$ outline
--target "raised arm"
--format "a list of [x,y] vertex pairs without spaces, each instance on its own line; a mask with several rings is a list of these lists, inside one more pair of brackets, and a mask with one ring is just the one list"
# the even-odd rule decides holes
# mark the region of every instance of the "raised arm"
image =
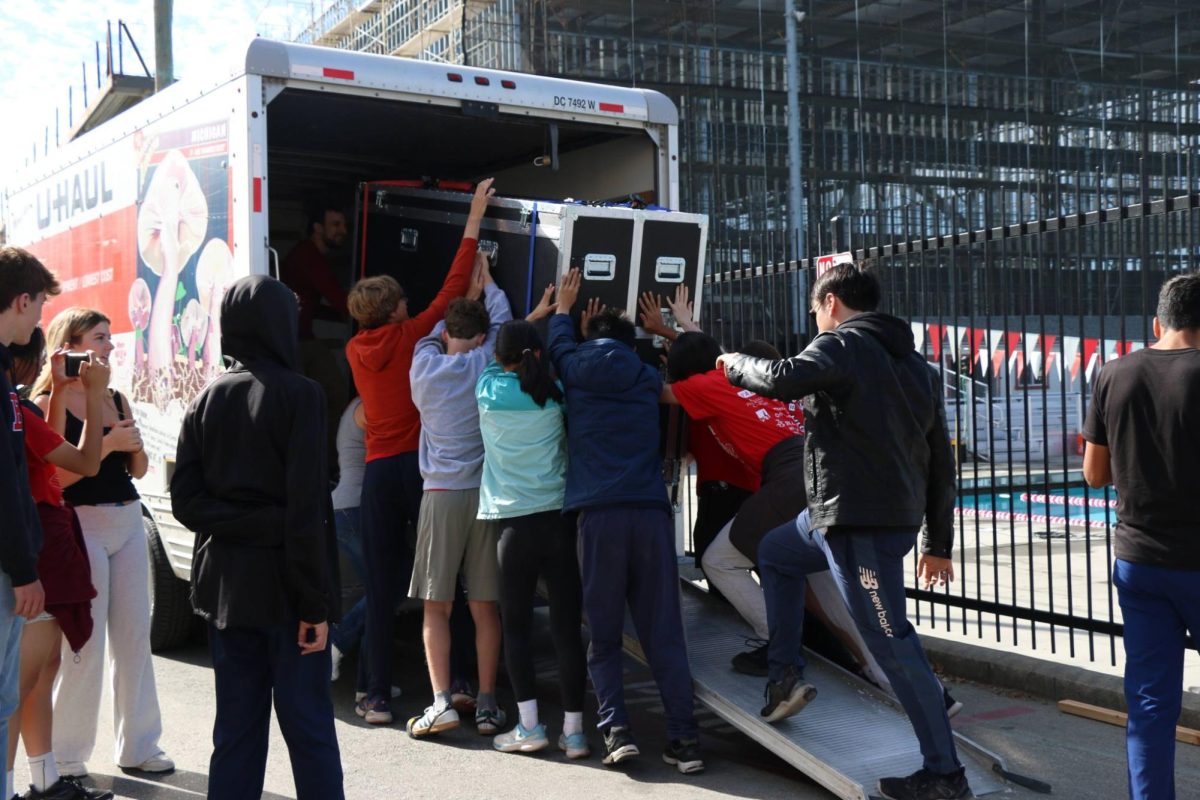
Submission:
[[474,266],[481,221],[486,212],[488,201],[494,194],[492,187],[493,179],[489,178],[479,183],[473,196],[463,238],[441,289],[427,308],[405,324],[411,326],[415,335],[421,337],[427,335],[444,315],[451,299],[464,296],[468,288]]
[[578,297],[581,280],[579,269],[572,269],[563,278],[558,293],[556,312],[550,319],[549,328],[549,341],[548,346],[553,363],[561,378],[566,378],[569,357],[573,354],[577,347],[573,322],[570,316],[571,310]]

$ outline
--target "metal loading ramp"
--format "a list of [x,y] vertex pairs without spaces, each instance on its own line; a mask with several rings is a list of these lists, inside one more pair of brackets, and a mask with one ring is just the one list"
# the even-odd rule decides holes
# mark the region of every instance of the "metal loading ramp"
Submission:
[[[735,673],[729,659],[746,648],[747,627],[732,609],[684,580],[681,600],[696,698],[723,719],[844,800],[871,800],[879,777],[907,775],[920,767],[922,761],[915,735],[905,714],[885,694],[813,653],[807,652],[806,679],[818,687],[818,697],[799,714],[775,724],[764,723],[760,715],[765,679]],[[975,796],[1003,791],[1003,784],[992,772],[1006,769],[1001,759],[956,732],[956,743]],[[630,622],[626,624],[625,649],[641,662],[645,660]]]

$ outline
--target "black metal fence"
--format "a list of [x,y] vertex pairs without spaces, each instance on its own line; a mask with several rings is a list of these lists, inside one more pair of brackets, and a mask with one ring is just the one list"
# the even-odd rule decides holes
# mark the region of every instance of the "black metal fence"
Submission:
[[[921,209],[911,209],[911,236],[887,241],[857,240],[856,259],[873,262],[884,284],[884,309],[911,322],[917,346],[943,375],[948,425],[957,455],[957,582],[943,592],[910,590],[917,617],[962,634],[1113,663],[1122,626],[1109,575],[1116,501],[1112,489],[1090,490],[1083,482],[1080,432],[1096,374],[1105,362],[1152,343],[1151,325],[1160,286],[1171,275],[1196,269],[1200,236],[1200,194],[1194,193],[1189,159],[1183,180],[1162,182],[1178,193],[1155,199],[1097,175],[1095,193],[1053,194],[1045,205],[1070,212],[1038,220],[927,237],[920,233]],[[751,339],[767,339],[788,354],[800,351],[811,330],[806,292],[817,270],[816,260],[775,262],[759,268],[712,274],[706,280],[702,316],[704,326],[732,350]],[[991,208],[975,209],[968,195],[954,211],[967,220],[996,220]]]

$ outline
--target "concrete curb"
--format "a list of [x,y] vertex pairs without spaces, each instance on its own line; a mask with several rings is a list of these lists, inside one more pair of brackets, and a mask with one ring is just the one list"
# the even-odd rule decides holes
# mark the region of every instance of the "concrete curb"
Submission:
[[[1126,710],[1122,677],[1094,672],[1075,665],[1057,663],[1038,658],[930,636],[921,636],[922,643],[935,670],[995,687],[1023,692],[1053,701],[1069,699],[1122,711]],[[1200,728],[1200,695],[1184,690],[1182,713],[1178,724],[1191,728]]]

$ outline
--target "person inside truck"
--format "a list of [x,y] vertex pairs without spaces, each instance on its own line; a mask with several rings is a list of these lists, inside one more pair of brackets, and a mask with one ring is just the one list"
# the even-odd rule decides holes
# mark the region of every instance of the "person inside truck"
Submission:
[[904,321],[877,311],[881,294],[877,276],[855,263],[832,267],[814,282],[810,298],[819,333],[799,355],[785,360],[758,359],[735,353],[722,355],[716,360],[733,386],[785,401],[804,399],[806,406],[805,481],[809,502],[801,516],[769,532],[759,546],[758,557],[770,629],[769,674],[762,717],[777,721],[797,712],[816,696],[816,688],[804,680],[801,639],[806,574],[831,570],[863,637],[912,723],[923,758],[922,768],[909,776],[880,778],[877,793],[891,800],[949,800],[972,797],[963,765],[958,758],[942,688],[928,663],[918,635],[906,617],[905,556],[915,548],[923,523],[917,579],[923,589],[953,579],[954,466],[938,379],[915,348],[912,331]]
[[[366,424],[366,461],[360,510],[364,554],[367,607],[366,645],[370,660],[367,696],[356,706],[356,712],[370,724],[391,724],[391,700],[394,609],[397,597],[397,573],[406,574],[402,559],[406,526],[417,524],[424,489],[419,460],[421,417],[412,399],[410,374],[416,342],[429,334],[444,315],[451,300],[466,294],[475,263],[480,225],[494,191],[490,177],[476,186],[461,243],[440,291],[426,309],[410,318],[405,290],[390,275],[362,278],[351,290],[346,304],[360,329],[346,346],[346,356],[362,400]],[[412,565],[411,550],[403,562]]]
[[328,202],[312,206],[306,216],[306,236],[287,255],[280,264],[279,278],[295,292],[299,302],[300,312],[299,330],[303,374],[320,383],[325,393],[329,425],[327,448],[336,471],[336,438],[337,422],[349,399],[348,383],[328,342],[315,338],[312,321],[317,318],[345,319],[348,313],[347,295],[329,260],[330,252],[342,247],[348,235],[345,213]]
[[[112,664],[115,763],[122,768],[158,773],[173,771],[174,763],[158,744],[163,731],[149,642],[150,625],[149,560],[140,496],[132,480],[145,476],[149,462],[128,399],[111,389],[104,400],[104,458],[97,474],[90,477],[59,469],[65,501],[75,507],[83,533],[97,596],[93,604],[95,633],[77,655],[66,651],[55,689],[53,746],[59,774],[78,777],[88,774],[87,762],[93,753],[103,691],[106,660]],[[67,308],[56,315],[47,328],[47,347],[81,353],[92,351],[105,360],[113,352],[109,318],[96,309]],[[70,384],[63,386],[65,419],[49,419],[59,434],[77,446],[81,440],[87,400],[82,385]],[[50,365],[45,367],[31,393],[39,407],[49,412]]]
[[[86,549],[75,511],[64,503],[56,465],[86,475],[95,475],[101,463],[102,435],[100,420],[109,379],[109,366],[98,359],[81,362],[78,377],[67,377],[65,353],[58,351],[51,356],[52,371],[51,417],[63,413],[61,387],[75,381],[85,386],[86,412],[83,439],[79,448],[68,443],[47,423],[38,407],[28,400],[22,400],[28,475],[44,537],[36,569],[45,590],[45,611],[25,625],[21,638],[20,683],[20,709],[10,717],[7,768],[10,774],[14,767],[18,733],[24,744],[30,775],[30,791],[23,796],[35,800],[111,800],[113,792],[85,787],[75,776],[58,776],[52,744],[52,689],[60,664],[62,643],[65,636],[70,651],[77,653],[93,633],[91,601],[95,596]],[[10,347],[13,358],[12,381],[15,385],[32,384],[41,370],[45,357],[45,340],[39,328],[28,345]]]
[[659,450],[659,398],[662,385],[657,370],[641,361],[635,350],[636,332],[632,322],[615,309],[589,316],[584,327],[585,342],[577,343],[571,312],[580,292],[580,270],[572,268],[559,289],[557,312],[550,319],[549,346],[552,361],[564,388],[567,411],[568,460],[563,510],[579,513],[578,536],[584,607],[591,633],[587,664],[599,705],[599,726],[605,741],[604,765],[614,766],[640,754],[624,702],[623,669],[623,637],[627,606],[632,614],[638,638],[650,664],[666,711],[668,740],[662,758],[684,774],[702,771],[691,675],[681,613],[672,511],[662,476],[662,460]]

